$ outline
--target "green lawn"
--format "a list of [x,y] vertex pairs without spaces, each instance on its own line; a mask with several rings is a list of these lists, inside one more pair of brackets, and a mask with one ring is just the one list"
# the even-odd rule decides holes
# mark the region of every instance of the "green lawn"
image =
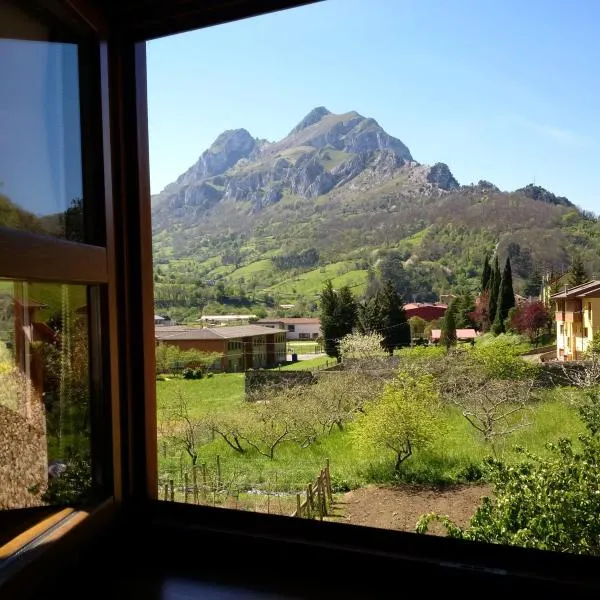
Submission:
[[313,359],[304,360],[300,360],[295,363],[291,363],[281,367],[281,370],[309,370],[318,368],[322,368],[328,366],[333,366],[336,362],[336,360],[327,356],[320,356]]
[[[305,449],[287,442],[278,447],[273,461],[251,450],[244,454],[234,453],[220,438],[201,446],[199,464],[205,463],[208,480],[216,477],[217,455],[220,463],[222,484],[242,492],[250,489],[293,492],[303,489],[317,474],[329,457],[334,486],[339,491],[371,483],[383,483],[398,480],[415,483],[451,483],[469,480],[472,472],[481,466],[482,459],[495,453],[497,457],[510,461],[520,459],[514,448],[517,444],[537,453],[546,454],[546,443],[564,437],[576,438],[584,429],[575,411],[562,396],[560,390],[545,392],[540,401],[532,404],[528,416],[529,426],[510,435],[494,448],[483,442],[480,435],[469,425],[457,408],[450,406],[442,408],[447,432],[426,451],[417,451],[405,462],[399,476],[393,473],[391,455],[365,455],[357,451],[347,430],[334,432]],[[178,379],[157,383],[159,409],[172,399],[179,390],[193,398],[194,414],[200,416],[204,414],[230,410],[243,402],[243,374],[221,374],[209,379],[190,381]],[[162,478],[169,477],[176,479],[183,463],[185,471],[189,469],[189,459],[182,459],[179,453],[169,450],[165,456],[161,448],[159,452],[159,469]],[[307,361],[284,367],[282,369],[298,369],[314,361]]]
[[322,345],[316,342],[312,341],[291,341],[287,343],[287,350],[288,354],[294,353],[303,354],[316,354],[322,352]]

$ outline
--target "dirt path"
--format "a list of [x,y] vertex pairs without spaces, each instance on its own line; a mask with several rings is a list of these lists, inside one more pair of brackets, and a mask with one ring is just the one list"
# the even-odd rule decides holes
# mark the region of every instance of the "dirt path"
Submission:
[[[447,515],[460,525],[467,525],[476,509],[480,505],[482,497],[490,494],[490,486],[480,485],[470,485],[468,486],[454,486],[447,488],[425,488],[421,486],[382,487],[370,486],[347,492],[336,504],[336,520],[352,524],[409,531],[413,531],[420,516],[426,513],[433,512]],[[442,528],[434,525],[431,529],[431,533],[443,533]]]

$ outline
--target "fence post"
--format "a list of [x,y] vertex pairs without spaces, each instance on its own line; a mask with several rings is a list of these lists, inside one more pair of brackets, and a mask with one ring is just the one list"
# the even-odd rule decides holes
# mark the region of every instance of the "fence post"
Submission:
[[325,471],[326,477],[326,482],[328,498],[331,504],[333,501],[333,496],[331,480],[330,471],[330,461],[328,457],[326,460],[326,467]]
[[301,517],[301,498],[299,493],[297,493],[296,496],[296,505],[297,503],[296,517]]
[[170,488],[170,501],[174,502],[174,481],[172,478],[169,482]]
[[307,487],[307,499],[306,508],[307,518],[311,518],[312,514],[312,485],[310,482]]
[[184,473],[184,502],[187,503],[188,503],[188,485],[189,481],[188,480],[188,472]]
[[203,482],[203,486],[206,487],[207,481],[207,470],[206,463],[202,463],[202,470]]
[[195,465],[194,464],[192,473],[193,481],[193,485],[194,503],[198,505],[199,497],[198,493],[197,476],[197,465]]
[[322,521],[323,519],[323,504],[322,491],[321,480],[320,476],[317,482],[317,507],[319,515],[320,520]]
[[168,496],[169,486],[167,482],[164,486],[164,501],[166,501],[168,500]]
[[184,462],[183,455],[181,452],[180,457],[180,465],[179,463],[180,471],[180,482],[183,486],[183,464]]

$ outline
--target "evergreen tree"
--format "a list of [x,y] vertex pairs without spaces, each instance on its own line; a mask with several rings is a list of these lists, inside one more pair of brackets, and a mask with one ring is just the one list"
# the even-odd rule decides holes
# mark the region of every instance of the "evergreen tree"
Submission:
[[474,325],[471,315],[475,310],[475,302],[470,294],[464,294],[458,297],[452,304],[456,304],[456,308],[454,314],[457,329],[467,329],[473,327]]
[[442,321],[440,342],[448,349],[456,344],[457,340],[456,325],[456,308],[457,310],[456,300],[454,300],[448,308]]
[[575,254],[573,257],[571,266],[570,271],[569,286],[572,287],[586,283],[589,279],[587,274],[585,268],[582,258],[580,254]]
[[383,337],[382,346],[391,356],[396,348],[410,345],[410,327],[408,323],[403,304],[402,298],[395,289],[394,283],[387,279],[379,296],[381,314],[383,327],[379,332]]
[[515,307],[515,299],[512,280],[512,272],[510,258],[507,258],[504,270],[502,274],[500,287],[498,296],[496,313],[492,328],[495,335],[497,335],[505,332],[505,322],[508,317],[510,310]]
[[531,275],[526,282],[524,289],[524,295],[527,297],[532,297],[537,298],[540,296],[542,289],[542,277],[539,269],[535,269]]
[[489,291],[492,272],[489,259],[489,255],[486,254],[483,267],[481,282],[481,293]]
[[357,326],[361,334],[379,333],[383,328],[383,318],[381,312],[381,296],[380,292],[376,292],[372,297],[365,299],[363,303],[358,305],[357,316]]
[[491,323],[494,319],[497,311],[498,299],[501,281],[501,275],[499,267],[498,255],[496,254],[492,269],[490,281],[488,313]]
[[338,301],[337,294],[333,288],[331,280],[327,280],[321,293],[320,302],[320,312],[321,328],[324,340],[324,349],[327,355],[335,358],[339,358],[339,351],[337,342],[340,337],[340,329],[337,316],[338,308]]
[[338,319],[339,333],[338,340],[347,335],[353,332],[357,322],[357,303],[348,285],[341,287],[338,293]]

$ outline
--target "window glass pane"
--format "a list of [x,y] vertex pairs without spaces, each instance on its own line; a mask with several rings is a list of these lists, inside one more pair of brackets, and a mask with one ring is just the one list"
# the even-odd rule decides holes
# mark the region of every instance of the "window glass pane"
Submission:
[[92,499],[90,440],[90,406],[87,290],[85,286],[19,282],[0,280],[0,507],[4,509],[51,504],[85,503]]
[[462,2],[330,1],[148,42],[148,96],[155,296],[156,328],[160,498],[173,500],[394,529],[423,532],[572,552],[599,554],[600,372],[600,231],[597,171],[600,155],[596,73],[600,47],[584,1],[567,18],[547,18],[541,31],[538,15],[516,0],[465,11]]
[[82,205],[83,190],[82,180],[78,50],[77,44],[5,39],[0,34],[0,80],[4,83],[0,98],[0,226],[36,232],[42,232],[77,241],[83,241]]

